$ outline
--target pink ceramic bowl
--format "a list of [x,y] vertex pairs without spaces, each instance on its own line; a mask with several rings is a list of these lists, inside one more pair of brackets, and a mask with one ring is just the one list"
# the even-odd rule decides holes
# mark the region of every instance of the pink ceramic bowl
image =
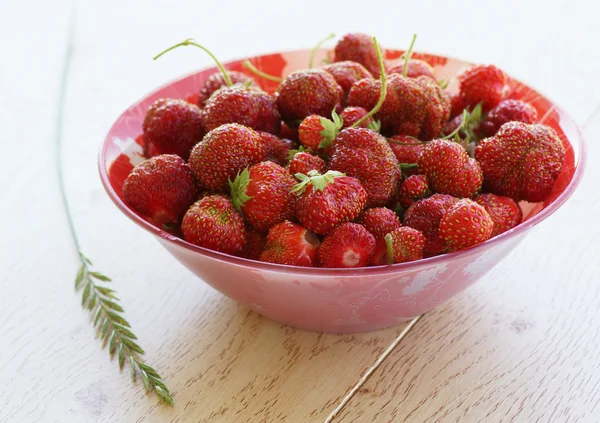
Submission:
[[[558,209],[571,195],[580,181],[584,167],[585,155],[582,137],[573,119],[538,92],[510,78],[508,97],[527,101],[536,107],[542,122],[555,128],[567,148],[566,163],[552,193],[545,202],[534,204],[522,203],[524,222],[507,232],[471,249],[409,263],[358,269],[338,269],[304,268],[258,262],[232,256],[193,245],[150,224],[127,206],[122,199],[122,184],[134,165],[142,162],[142,146],[136,141],[147,107],[160,97],[182,98],[197,92],[206,78],[217,69],[211,68],[187,76],[160,88],[126,110],[111,128],[100,151],[99,170],[106,192],[121,211],[134,222],[155,236],[168,251],[197,276],[225,295],[276,321],[302,329],[327,332],[353,332],[370,331],[392,326],[428,311],[449,299],[479,279],[514,248],[532,228]],[[295,70],[306,67],[310,51],[304,50],[258,56],[250,59],[256,67],[270,74],[284,76]],[[434,66],[438,78],[451,79],[470,64],[463,61],[439,56],[415,54],[416,58],[424,59]],[[399,61],[403,51],[387,50],[385,58],[390,62]],[[243,71],[242,60],[227,63],[227,69]],[[272,93],[278,84],[261,80],[264,89]],[[329,53],[321,50],[319,60]]]

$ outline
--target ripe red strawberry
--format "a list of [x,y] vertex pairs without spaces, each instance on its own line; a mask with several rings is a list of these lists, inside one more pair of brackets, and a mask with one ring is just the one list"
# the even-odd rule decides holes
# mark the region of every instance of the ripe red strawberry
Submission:
[[301,181],[293,190],[300,195],[297,201],[297,218],[304,227],[320,235],[326,234],[333,228],[344,222],[356,219],[363,210],[367,200],[367,193],[357,179],[345,175],[339,172],[329,171],[320,176],[313,171],[308,176],[300,174],[295,175]]
[[209,191],[226,191],[228,187],[228,180],[233,178],[243,169],[263,160],[265,153],[265,146],[259,134],[250,128],[237,124],[225,124],[211,131],[195,146],[190,156],[189,165],[198,179]]
[[356,222],[361,224],[372,234],[377,238],[383,238],[387,234],[395,229],[400,228],[402,225],[399,218],[394,211],[384,207],[366,209]]
[[398,200],[402,207],[407,208],[416,201],[429,195],[430,193],[427,177],[424,175],[411,175],[401,183],[398,195]]
[[491,218],[484,207],[469,199],[462,199],[455,203],[450,210],[447,211],[442,218],[439,225],[439,235],[441,239],[445,240],[450,251],[454,251],[466,248],[482,243],[490,238],[493,230],[494,224]]
[[450,118],[453,118],[457,116],[462,114],[463,110],[465,109],[465,105],[463,102],[463,98],[460,93],[450,93],[449,96],[451,104],[451,107]]
[[365,227],[359,224],[347,222],[342,224],[330,232],[324,239],[319,249],[319,261],[322,267],[331,268],[348,268],[363,267],[367,266],[375,247],[375,238]]
[[351,61],[357,62],[364,66],[374,77],[378,78],[380,75],[380,69],[376,50],[373,44],[371,36],[359,33],[351,33],[344,36],[337,44],[334,51],[334,62]]
[[229,254],[238,254],[242,249],[245,242],[245,229],[243,219],[236,211],[228,198],[221,195],[209,195],[202,198],[192,205],[183,217],[181,229],[185,240],[196,245]]
[[[223,73],[219,71],[214,73],[207,78],[199,92],[198,105],[203,108],[210,96],[220,88],[228,86],[228,82],[224,79]],[[239,84],[240,85],[252,86],[257,87],[257,85],[254,79],[240,72],[234,71],[226,71],[233,85]]]
[[272,133],[278,133],[280,129],[281,119],[273,98],[267,93],[256,87],[249,87],[238,85],[220,88],[207,100],[204,109],[202,110],[204,127],[209,131],[227,123],[238,123],[249,127],[258,131],[262,131]]
[[302,120],[298,129],[300,143],[305,147],[311,150],[325,154],[329,154],[331,145],[338,134],[342,126],[342,118],[334,111],[332,114],[332,121],[326,118],[318,115],[311,115]]
[[537,122],[538,117],[536,109],[531,105],[520,100],[503,100],[487,114],[486,118],[479,124],[479,129],[483,136],[488,137],[495,135],[501,126],[505,123],[512,121],[516,121],[531,124]]
[[[422,60],[416,59],[411,58],[408,62],[407,66],[407,70],[406,77],[411,78],[415,78],[421,76],[426,76],[434,80],[436,80],[433,67],[428,63]],[[404,71],[404,60],[402,62],[388,69],[388,74],[392,74],[396,73],[402,75]]]
[[379,238],[375,237],[375,247],[371,256],[369,260],[369,265],[375,266],[386,265],[388,264],[388,256],[386,243],[384,238]]
[[357,62],[353,61],[343,61],[332,63],[323,67],[323,70],[331,74],[342,89],[344,94],[343,99],[343,104],[346,104],[349,92],[353,84],[358,81],[365,78],[373,79],[373,76],[364,66]]
[[267,234],[267,242],[264,249],[259,258],[262,261],[280,264],[310,267],[317,266],[318,250],[320,243],[317,237],[312,232],[301,226],[287,220],[272,227]]
[[197,196],[196,181],[188,165],[179,156],[172,154],[156,156],[145,161],[135,167],[126,179],[123,185],[123,193],[125,202],[138,213],[146,217],[155,225],[163,228],[163,225],[179,222],[182,216],[188,208],[195,200]]
[[363,128],[350,127],[341,131],[337,137],[333,146],[331,155],[328,165],[329,169],[341,172],[358,179],[368,194],[368,207],[385,205],[397,188],[401,175],[399,164],[385,138],[375,131]]
[[483,111],[487,112],[499,104],[504,95],[507,78],[503,71],[492,65],[476,65],[466,70],[458,76],[460,87],[460,94],[462,98],[463,105],[473,107],[482,102]]
[[458,200],[450,195],[440,194],[433,194],[432,196],[415,202],[407,210],[404,217],[404,226],[408,226],[416,229],[422,232],[426,239],[424,251],[425,256],[431,256],[446,252],[447,248],[446,241],[439,237],[438,230],[441,219],[446,213]]
[[482,168],[485,180],[485,187],[491,192],[499,195],[511,197],[516,201],[540,202],[549,194],[562,169],[565,153],[563,144],[554,130],[546,125],[538,124],[527,124],[519,122],[510,122],[503,125],[495,136],[482,140],[475,151],[475,156]]
[[471,197],[477,193],[481,188],[483,180],[482,170],[476,160],[469,157],[465,149],[456,142],[444,140],[436,140],[427,144],[418,159],[418,167],[421,173],[427,177],[430,187],[434,192],[452,195],[459,198],[466,197]]
[[272,161],[265,161],[245,169],[237,175],[234,181],[230,183],[232,203],[250,225],[259,231],[265,231],[281,221],[294,219],[297,196],[291,192],[296,183],[295,178],[285,169]]
[[205,131],[203,124],[201,111],[198,107],[183,100],[171,99],[159,99],[152,104],[147,112],[142,126],[144,143],[144,155],[148,158],[163,154],[176,154],[188,161],[191,149],[203,138]]
[[[387,140],[399,163],[404,164],[412,164],[417,163],[418,158],[425,146],[425,143],[405,135],[395,135]],[[414,169],[407,169],[402,171],[407,175],[418,174],[418,169]]]
[[[221,72],[221,78],[226,84],[212,93],[205,103],[202,113],[203,124],[206,131],[210,131],[224,124],[231,123],[238,123],[252,128],[259,131],[278,133],[281,125],[281,120],[273,99],[269,94],[254,86],[249,86],[242,84],[234,85],[229,73],[209,50],[191,39],[187,39],[165,50],[158,55],[154,59],[158,58],[169,51],[182,46],[194,46],[208,53],[213,59]],[[211,85],[210,89],[216,86],[219,82],[215,76],[215,84]]]
[[491,237],[493,237],[507,231],[519,224],[522,220],[522,211],[515,201],[508,197],[504,197],[493,194],[488,193],[479,195],[474,198],[474,201],[485,208],[493,222],[493,229]]
[[[343,123],[342,128],[346,128],[351,127],[363,117],[368,114],[367,110],[361,107],[346,107],[340,115]],[[360,124],[359,127],[367,128],[372,129],[378,132],[379,130],[379,125],[375,123],[372,117],[369,117]]]
[[294,72],[287,76],[282,82],[277,89],[276,96],[276,104],[283,120],[290,126],[296,126],[306,117],[312,115],[317,115],[325,117],[331,115],[332,111],[339,107],[343,98],[343,90],[329,73],[323,70],[315,69],[309,69]]
[[[430,77],[404,78],[398,74],[391,74],[388,79],[388,87],[385,100],[374,118],[380,120],[382,133],[388,135],[403,134],[416,137],[422,140],[428,140],[438,137],[449,117],[450,109],[450,100],[447,94]],[[363,79],[354,84],[349,95],[348,102],[349,106],[359,106],[369,110],[373,108],[378,101],[382,83],[378,80]]]
[[259,232],[247,226],[245,234],[245,242],[244,246],[238,255],[241,257],[253,260],[258,260],[266,244],[266,236],[262,233]]
[[325,172],[326,164],[324,160],[307,152],[301,151],[294,155],[290,161],[289,166],[289,170],[290,174],[294,175],[298,173],[308,175],[310,171],[315,171],[321,174]]
[[288,159],[289,151],[295,144],[291,141],[281,139],[274,135],[266,132],[258,132],[263,141],[265,146],[265,154],[264,161],[270,160],[282,166],[286,166]]
[[423,258],[425,242],[425,237],[422,232],[410,227],[405,226],[394,230],[385,236],[385,241],[387,249],[387,258],[389,264],[400,263],[418,260]]
[[298,135],[298,130],[297,128],[288,126],[285,122],[282,122],[281,127],[279,134],[280,139],[287,139],[293,142],[299,140]]
[[198,93],[193,93],[195,94],[191,94],[185,97],[185,101],[187,101],[187,102],[197,106],[199,101],[199,97],[200,97]]

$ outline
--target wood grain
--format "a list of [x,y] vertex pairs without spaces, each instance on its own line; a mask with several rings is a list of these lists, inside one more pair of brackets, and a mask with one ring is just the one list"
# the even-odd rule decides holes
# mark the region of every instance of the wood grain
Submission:
[[[594,163],[600,156],[600,111],[587,128],[590,163],[579,190],[567,204],[528,236],[519,247],[479,283],[446,305],[424,316],[420,323],[341,413],[335,422],[472,422],[553,422],[598,421],[600,417],[600,352],[598,319],[600,307],[600,227],[597,221],[600,211],[600,199],[597,188],[600,178],[600,170]],[[539,251],[542,245],[548,246],[543,254]]]
[[[140,382],[134,385],[101,348],[72,288],[76,263],[58,195],[53,149],[58,85],[64,52],[69,1],[0,3],[0,39],[5,40],[0,75],[0,123],[4,160],[0,169],[2,188],[0,258],[0,422],[145,422],[252,421],[321,422],[403,328],[358,335],[319,335],[279,326],[227,300],[186,271],[148,235],[121,215],[104,193],[96,172],[97,149],[109,126],[122,110],[148,91],[170,79],[211,63],[198,52],[182,51],[154,64],[149,58],[168,45],[194,35],[225,59],[277,49],[305,48],[323,37],[306,31],[315,8],[328,17],[341,14],[338,4],[314,1],[283,3],[263,1],[231,3],[182,1],[176,9],[167,1],[79,2],[72,71],[68,82],[64,147],[67,187],[84,250],[100,270],[111,276],[133,328],[146,352],[146,358],[162,375],[174,394],[176,407],[172,409],[145,395]],[[598,349],[595,319],[598,308],[598,205],[596,172],[567,207],[529,236],[512,256],[466,293],[423,319],[345,408],[336,421],[352,422],[399,421],[577,421],[594,421],[598,399]],[[402,46],[416,30],[429,28],[418,40],[420,49],[495,63],[553,96],[582,122],[598,104],[600,64],[592,41],[600,36],[594,13],[581,14],[576,2],[544,4],[544,19],[537,19],[540,5],[515,0],[496,10],[496,20],[515,23],[521,31],[490,32],[478,0],[462,4],[414,3],[411,20],[398,34],[397,13],[386,13],[367,21],[346,1],[346,16],[331,20],[327,32],[344,33],[353,29],[375,34],[388,45]],[[461,31],[448,31],[447,23],[458,20],[471,22]],[[597,148],[589,162],[599,161]]]

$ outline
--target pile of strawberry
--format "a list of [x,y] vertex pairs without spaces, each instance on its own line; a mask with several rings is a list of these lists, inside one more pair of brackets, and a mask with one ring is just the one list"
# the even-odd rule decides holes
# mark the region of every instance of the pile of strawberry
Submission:
[[[386,67],[376,40],[364,34],[348,34],[336,44],[333,62],[320,68],[295,71],[282,80],[274,96],[260,89],[256,81],[243,73],[223,70],[210,76],[196,94],[187,99],[160,99],[150,106],[143,123],[143,141],[146,160],[134,169],[123,184],[124,199],[129,206],[152,223],[196,245],[254,260],[288,265],[345,268],[406,262],[468,248],[517,226],[523,218],[517,201],[540,202],[549,194],[563,166],[564,147],[554,130],[537,122],[536,108],[519,100],[505,99],[507,76],[495,66],[473,66],[458,76],[459,93],[448,93],[428,63],[411,58],[412,45],[399,65]],[[180,44],[205,48],[189,40]]]

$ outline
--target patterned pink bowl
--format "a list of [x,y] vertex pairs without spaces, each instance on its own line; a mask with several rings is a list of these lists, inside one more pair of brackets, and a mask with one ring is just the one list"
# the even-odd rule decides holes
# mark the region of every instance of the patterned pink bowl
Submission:
[[[106,191],[120,210],[134,222],[155,236],[167,250],[197,276],[225,295],[276,321],[303,329],[327,332],[353,332],[370,331],[392,326],[432,309],[463,290],[485,274],[520,242],[528,231],[555,211],[571,196],[581,179],[585,160],[584,146],[581,134],[572,118],[537,92],[515,80],[510,79],[508,97],[527,101],[536,107],[542,122],[553,127],[559,134],[567,150],[566,165],[550,196],[545,202],[534,204],[522,203],[524,222],[507,232],[471,249],[409,263],[358,269],[336,269],[302,268],[251,261],[195,246],[153,226],[129,208],[122,199],[122,184],[134,165],[142,161],[142,147],[134,140],[141,132],[141,125],[148,106],[157,99],[163,97],[181,98],[197,92],[205,79],[217,69],[211,68],[180,79],[157,90],[125,111],[111,128],[100,151],[99,170]],[[288,75],[291,71],[307,67],[309,51],[303,50],[258,56],[250,59],[257,68],[274,75]],[[470,64],[463,61],[439,56],[415,54],[433,65],[438,77],[450,79]],[[385,58],[391,63],[398,61],[403,50],[387,50]],[[243,71],[242,60],[227,63],[227,69]],[[264,89],[272,93],[278,84],[262,80]],[[328,53],[321,51],[318,60]]]

